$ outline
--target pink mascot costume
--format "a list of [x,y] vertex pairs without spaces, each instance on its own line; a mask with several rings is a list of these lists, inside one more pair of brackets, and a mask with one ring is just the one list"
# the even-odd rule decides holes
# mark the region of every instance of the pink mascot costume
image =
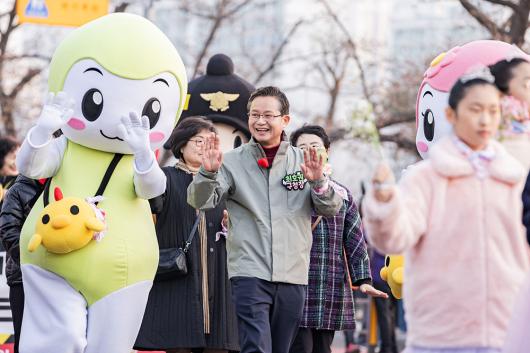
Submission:
[[[417,97],[416,112],[416,148],[423,159],[428,158],[430,147],[443,136],[451,132],[451,127],[445,116],[445,110],[448,104],[449,91],[459,77],[474,66],[481,65],[490,66],[502,60],[517,57],[528,57],[528,55],[515,46],[504,42],[491,40],[479,40],[455,47],[448,51],[437,56],[426,71]],[[511,321],[503,353],[518,353],[527,352],[530,346],[530,336],[528,332],[528,319],[530,315],[530,301],[528,297],[530,293],[530,276],[521,292],[521,296],[515,306],[514,315]]]
[[417,127],[416,142],[417,150],[423,159],[428,158],[429,149],[438,139],[451,131],[451,127],[445,117],[445,110],[448,104],[449,91],[459,77],[473,67],[479,65],[489,66],[514,54],[516,52],[525,55],[521,50],[514,46],[504,42],[491,40],[479,40],[455,47],[450,50],[439,55],[432,61],[430,66],[425,73],[417,98],[416,111],[416,123]]

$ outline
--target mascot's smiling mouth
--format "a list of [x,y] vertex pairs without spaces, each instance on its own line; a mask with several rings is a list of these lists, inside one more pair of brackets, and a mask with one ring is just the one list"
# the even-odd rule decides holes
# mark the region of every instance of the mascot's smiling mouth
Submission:
[[122,141],[124,140],[120,138],[116,136],[117,137],[110,137],[104,134],[102,130],[100,128],[100,134],[104,137],[111,140],[116,140],[114,139],[121,141]]

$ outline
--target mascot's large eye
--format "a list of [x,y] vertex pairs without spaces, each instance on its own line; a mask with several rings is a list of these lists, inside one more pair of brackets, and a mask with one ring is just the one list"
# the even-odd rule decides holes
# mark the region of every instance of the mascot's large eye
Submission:
[[73,205],[72,207],[71,205],[70,211],[72,215],[77,215],[79,212],[80,211],[78,206],[77,205]]
[[432,141],[434,137],[435,126],[434,115],[431,109],[427,109],[422,115],[424,119],[423,120],[424,135],[428,141]]
[[142,116],[146,115],[149,119],[150,127],[150,129],[154,127],[157,123],[159,119],[161,112],[161,105],[160,101],[156,98],[150,98],[145,104],[142,112]]
[[388,256],[386,256],[385,261],[385,266],[388,267],[389,267],[390,263],[390,257]]
[[42,223],[45,224],[49,223],[50,219],[49,215],[47,214],[45,214],[42,218]]
[[234,149],[242,145],[242,140],[240,136],[236,136],[234,139],[234,144],[233,142]]
[[87,91],[83,97],[82,104],[82,112],[84,117],[89,121],[94,121],[98,119],[101,114],[103,107],[103,96],[101,92],[97,89],[94,88]]

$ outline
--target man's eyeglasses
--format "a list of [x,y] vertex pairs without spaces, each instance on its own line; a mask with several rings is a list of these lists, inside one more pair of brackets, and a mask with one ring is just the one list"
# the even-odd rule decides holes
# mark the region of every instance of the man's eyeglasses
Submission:
[[259,120],[260,117],[263,117],[264,120],[268,122],[272,121],[275,118],[282,116],[282,114],[276,115],[269,113],[263,114],[253,113],[249,113],[248,115],[249,119],[255,120],[255,121]]
[[204,144],[205,140],[202,138],[197,138],[193,139],[189,139],[188,141],[190,142],[194,142],[197,147],[202,147]]

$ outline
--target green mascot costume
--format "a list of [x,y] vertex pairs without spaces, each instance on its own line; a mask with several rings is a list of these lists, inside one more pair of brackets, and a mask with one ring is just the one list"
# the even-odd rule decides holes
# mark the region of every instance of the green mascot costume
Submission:
[[[25,353],[48,352],[91,353],[129,353],[139,329],[158,262],[158,245],[147,199],[158,196],[165,191],[166,177],[157,164],[153,150],[162,146],[169,136],[183,108],[187,89],[187,79],[181,58],[167,37],[154,24],[139,16],[128,14],[111,14],[93,21],[73,31],[57,48],[52,59],[49,75],[49,97],[36,124],[28,133],[16,161],[22,174],[31,178],[49,178],[45,191],[32,210],[23,227],[20,244],[22,270],[26,297],[20,351]],[[93,230],[93,238],[79,243],[81,228]],[[54,139],[51,135],[60,128],[64,135]],[[76,247],[65,247],[73,239]],[[64,197],[64,203],[52,206]]]

